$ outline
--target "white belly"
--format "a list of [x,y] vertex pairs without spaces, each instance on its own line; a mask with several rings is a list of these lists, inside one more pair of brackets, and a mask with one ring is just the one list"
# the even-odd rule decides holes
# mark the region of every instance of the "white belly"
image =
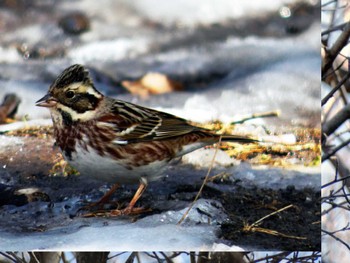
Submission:
[[95,152],[90,146],[87,151],[81,148],[82,147],[77,147],[77,151],[72,153],[72,157],[71,160],[68,159],[70,164],[80,172],[81,176],[88,176],[105,182],[126,184],[129,183],[138,183],[142,177],[148,181],[152,181],[156,180],[161,177],[162,172],[164,171],[167,165],[168,161],[158,161],[149,165],[140,166],[132,169],[128,169],[126,165],[122,161],[118,162],[118,161],[107,156],[101,156]]

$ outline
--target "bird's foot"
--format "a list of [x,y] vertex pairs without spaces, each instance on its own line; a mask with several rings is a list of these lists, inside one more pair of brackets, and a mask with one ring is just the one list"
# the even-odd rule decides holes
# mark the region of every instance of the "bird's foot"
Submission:
[[138,215],[152,211],[152,209],[148,208],[138,207],[134,208],[127,206],[129,207],[127,207],[123,209],[116,209],[108,211],[99,210],[99,211],[91,212],[81,215],[84,217],[112,217],[125,216]]

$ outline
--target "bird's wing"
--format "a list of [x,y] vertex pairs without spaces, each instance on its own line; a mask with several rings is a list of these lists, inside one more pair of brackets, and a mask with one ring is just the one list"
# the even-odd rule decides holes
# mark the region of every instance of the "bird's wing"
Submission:
[[167,113],[162,112],[147,108],[123,101],[116,100],[113,104],[112,111],[114,113],[103,116],[98,120],[101,121],[108,122],[110,126],[114,126],[116,138],[113,142],[120,144],[125,144],[133,142],[156,140],[160,140],[183,135],[196,130],[202,130],[199,128],[191,125],[186,120]]

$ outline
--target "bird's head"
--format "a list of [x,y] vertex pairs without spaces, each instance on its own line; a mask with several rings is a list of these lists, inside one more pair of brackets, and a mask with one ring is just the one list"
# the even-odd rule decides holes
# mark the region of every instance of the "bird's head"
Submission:
[[42,98],[36,102],[36,106],[40,106],[49,108],[52,114],[55,115],[59,114],[62,116],[62,120],[67,124],[77,121],[87,121],[93,119],[96,110],[103,97],[101,93],[96,90],[87,70],[81,65],[76,64],[69,67],[63,71],[51,85],[47,94]]

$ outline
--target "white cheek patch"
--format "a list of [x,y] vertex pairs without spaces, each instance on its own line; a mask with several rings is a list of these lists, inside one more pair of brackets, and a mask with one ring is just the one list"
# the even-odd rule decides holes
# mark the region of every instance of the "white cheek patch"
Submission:
[[68,107],[64,105],[60,104],[56,107],[62,111],[67,112],[71,117],[73,121],[86,121],[93,120],[96,116],[96,112],[93,110],[86,111],[83,113],[78,113],[69,107]]

